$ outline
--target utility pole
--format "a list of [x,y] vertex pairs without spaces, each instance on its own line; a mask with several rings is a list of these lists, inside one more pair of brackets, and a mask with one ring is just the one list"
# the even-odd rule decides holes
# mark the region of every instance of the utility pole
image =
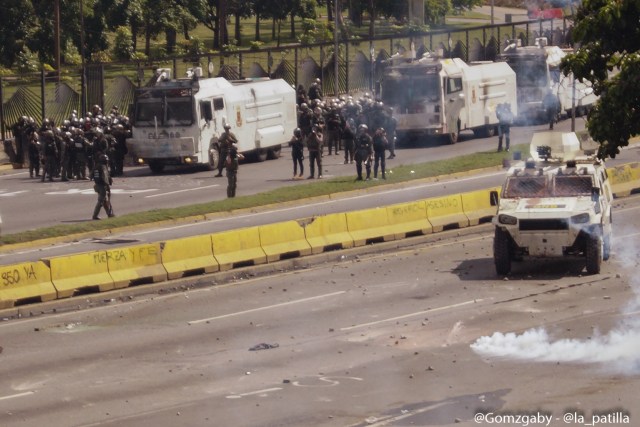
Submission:
[[55,0],[54,3],[54,56],[56,72],[57,74],[56,81],[60,82],[61,68],[60,41],[60,0]]
[[333,0],[335,9],[334,12],[334,73],[335,77],[334,82],[334,96],[337,98],[339,94],[339,47],[338,24],[339,22],[338,17],[338,13],[340,13],[339,2],[341,0]]
[[85,55],[84,28],[83,3],[84,0],[79,0],[80,4],[80,42],[81,68],[81,110],[80,114],[84,115],[87,111],[86,100],[86,78]]

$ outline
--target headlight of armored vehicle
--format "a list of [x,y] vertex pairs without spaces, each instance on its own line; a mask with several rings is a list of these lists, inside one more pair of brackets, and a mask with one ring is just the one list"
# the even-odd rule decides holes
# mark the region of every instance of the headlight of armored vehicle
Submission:
[[517,223],[517,218],[509,215],[503,214],[498,215],[498,220],[500,224],[511,225],[516,225]]
[[580,224],[589,223],[590,221],[590,217],[589,213],[580,213],[582,214],[572,216],[571,218],[571,222],[575,224]]

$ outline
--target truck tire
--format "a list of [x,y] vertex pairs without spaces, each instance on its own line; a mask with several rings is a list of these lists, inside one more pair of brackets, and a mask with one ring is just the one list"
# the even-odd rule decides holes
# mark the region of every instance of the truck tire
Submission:
[[451,129],[449,133],[448,134],[448,139],[450,144],[454,144],[458,142],[459,137],[460,121],[458,120],[454,129]]
[[206,168],[208,171],[212,171],[217,169],[220,160],[219,158],[219,154],[218,150],[215,148],[209,150],[208,163],[206,164]]
[[603,257],[603,242],[599,236],[592,237],[590,236],[587,240],[585,251],[586,265],[586,269],[588,274],[599,274],[601,269],[601,265]]
[[255,160],[258,162],[263,162],[267,160],[268,156],[268,150],[266,149],[256,149],[254,153],[255,153]]
[[493,250],[494,250],[494,262],[497,274],[500,275],[508,275],[511,270],[511,242],[508,233],[497,227],[495,230]]
[[611,251],[611,243],[610,236],[605,236],[603,240],[603,250],[602,257],[603,261],[607,261],[610,257]]
[[268,152],[268,159],[273,160],[279,158],[281,154],[281,150],[282,146],[281,145],[277,145],[268,149],[267,154]]
[[149,166],[150,171],[154,174],[159,174],[163,172],[165,166],[162,162],[156,161],[150,161],[148,166]]

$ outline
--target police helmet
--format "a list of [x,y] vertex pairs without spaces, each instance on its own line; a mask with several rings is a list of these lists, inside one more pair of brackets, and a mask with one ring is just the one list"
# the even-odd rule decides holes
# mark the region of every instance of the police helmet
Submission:
[[223,127],[226,131],[227,130],[231,129],[231,127],[229,123],[225,123]]
[[300,128],[296,128],[294,131],[294,135],[297,137],[299,137],[303,134],[302,133]]
[[98,158],[99,162],[103,163],[107,163],[109,160],[109,158],[107,154],[101,154]]

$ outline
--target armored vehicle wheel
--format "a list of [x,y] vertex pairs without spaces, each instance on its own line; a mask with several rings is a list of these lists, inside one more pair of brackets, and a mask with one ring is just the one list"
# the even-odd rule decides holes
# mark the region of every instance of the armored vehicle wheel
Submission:
[[209,157],[207,165],[206,163],[206,168],[208,171],[212,171],[217,169],[219,161],[220,161],[219,157],[219,153],[217,149],[214,148],[209,150]]
[[263,162],[267,160],[268,156],[268,150],[264,149],[256,149],[255,154],[255,160],[258,162]]
[[508,275],[511,270],[511,245],[508,233],[496,227],[495,231],[493,248],[494,250],[494,260],[496,271],[498,275]]
[[601,269],[601,264],[603,257],[603,251],[602,249],[603,245],[602,240],[598,237],[589,237],[585,248],[586,268],[588,274],[599,274]]
[[272,160],[275,159],[279,158],[281,154],[281,145],[277,145],[268,149],[268,159]]
[[607,261],[610,257],[611,251],[611,236],[605,236],[603,239],[603,261]]
[[148,167],[149,165],[149,168],[153,174],[159,174],[163,172],[165,166],[163,163],[155,161],[150,161]]
[[448,135],[448,140],[450,144],[454,144],[458,142],[459,136],[459,129],[457,128],[452,130],[451,130]]

